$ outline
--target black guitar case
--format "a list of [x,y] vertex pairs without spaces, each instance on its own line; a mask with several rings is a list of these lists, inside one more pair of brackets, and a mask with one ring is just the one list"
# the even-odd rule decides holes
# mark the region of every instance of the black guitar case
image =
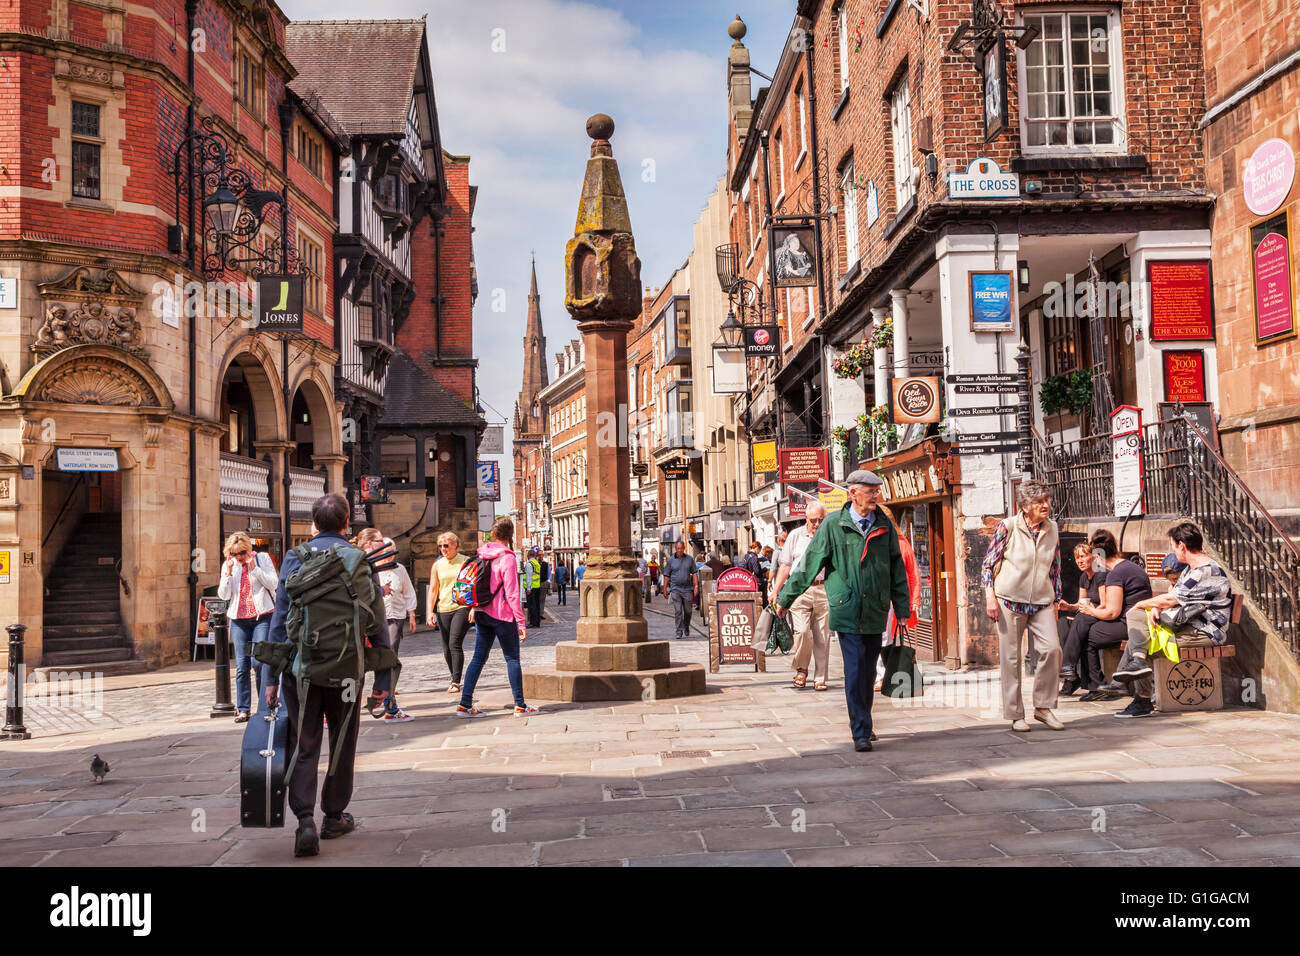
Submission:
[[250,719],[243,737],[240,771],[240,819],[242,827],[259,828],[278,828],[284,826],[284,811],[286,791],[286,768],[288,757],[289,718],[284,708],[277,708],[269,714],[258,713]]

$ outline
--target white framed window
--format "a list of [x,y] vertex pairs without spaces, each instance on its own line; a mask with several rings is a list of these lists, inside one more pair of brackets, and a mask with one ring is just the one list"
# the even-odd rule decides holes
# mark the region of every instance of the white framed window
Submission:
[[914,195],[914,172],[912,154],[912,138],[910,124],[910,92],[906,75],[898,84],[890,98],[891,127],[897,208],[901,209]]
[[1021,105],[1022,146],[1026,154],[1070,152],[1083,153],[1114,153],[1126,150],[1123,116],[1123,67],[1118,9],[1096,7],[1025,15],[1022,22],[1040,31],[1026,50],[1017,52]]
[[775,150],[777,171],[778,187],[778,197],[774,205],[779,204],[784,197],[786,192],[786,185],[784,155],[783,144],[783,137],[779,133],[775,139]]
[[848,33],[847,0],[840,5],[837,12],[836,19],[838,38],[839,70],[839,86],[841,94],[849,87]]
[[800,151],[800,158],[807,152],[807,122],[805,93],[802,87],[797,92],[796,97],[799,119]]
[[854,164],[850,159],[845,168],[840,182],[845,258],[845,270],[851,269],[859,260],[858,217],[854,179]]

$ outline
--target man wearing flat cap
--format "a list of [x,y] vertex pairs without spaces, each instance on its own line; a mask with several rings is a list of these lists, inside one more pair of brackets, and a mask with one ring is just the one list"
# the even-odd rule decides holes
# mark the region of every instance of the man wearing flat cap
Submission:
[[787,608],[825,571],[825,588],[829,609],[829,627],[839,635],[845,671],[845,689],[852,734],[857,751],[872,751],[873,735],[871,709],[878,660],[891,603],[897,621],[908,621],[911,613],[908,582],[896,527],[877,506],[883,481],[875,473],[859,469],[847,477],[849,503],[825,519],[776,599],[777,613],[784,617]]

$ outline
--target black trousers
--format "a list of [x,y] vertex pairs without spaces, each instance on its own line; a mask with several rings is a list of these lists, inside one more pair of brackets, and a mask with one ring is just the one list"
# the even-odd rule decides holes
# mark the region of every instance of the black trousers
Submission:
[[1088,633],[1096,619],[1088,615],[1080,613],[1069,617],[1061,616],[1058,620],[1058,631],[1063,652],[1062,657],[1062,668],[1069,667],[1074,669],[1075,678],[1082,686],[1087,684],[1088,668],[1086,654],[1086,642]]
[[1095,623],[1089,629],[1086,641],[1086,654],[1088,669],[1088,687],[1095,689],[1108,679],[1103,670],[1100,651],[1104,648],[1119,645],[1128,639],[1128,630],[1123,616],[1115,620],[1105,621],[1093,619]]
[[542,615],[543,592],[540,587],[526,592],[526,597],[528,613],[528,622],[530,627],[535,627],[540,626]]
[[444,658],[448,667],[452,682],[459,684],[461,682],[465,664],[463,645],[469,625],[469,608],[460,608],[452,612],[435,612],[444,650]]
[[[299,752],[288,786],[288,803],[291,811],[298,819],[314,815],[318,769],[324,733],[323,718],[328,718],[330,760],[337,751],[338,759],[334,775],[327,776],[321,791],[321,808],[326,816],[338,816],[347,806],[353,793],[354,767],[360,719],[364,715],[362,687],[357,689],[357,701],[349,703],[343,700],[343,689],[309,686],[300,737],[297,723],[300,704],[296,680],[286,674],[281,686],[282,704],[287,710],[290,724],[288,740],[298,742]],[[345,734],[339,734],[350,711],[351,715]]]

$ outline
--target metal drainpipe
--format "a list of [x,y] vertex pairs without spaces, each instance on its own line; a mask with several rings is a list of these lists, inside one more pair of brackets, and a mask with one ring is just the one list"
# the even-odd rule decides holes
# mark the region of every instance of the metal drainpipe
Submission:
[[[191,421],[189,429],[188,448],[189,542],[190,570],[187,576],[190,615],[188,632],[191,636],[197,632],[198,575],[193,564],[197,548],[197,439],[194,419],[198,418],[197,399],[197,317],[195,309],[189,309],[188,374],[187,380]],[[186,0],[186,15],[187,85],[191,96],[187,109],[187,137],[194,128],[195,55],[192,41],[198,4],[198,0]],[[190,269],[195,272],[194,241],[194,160],[193,147],[191,142],[187,147],[187,207]],[[220,510],[219,506],[217,535],[220,543]]]
[[[290,547],[291,511],[291,496],[290,449],[294,428],[289,363],[289,333],[283,333],[282,348],[283,399],[286,418],[286,444],[282,454],[283,469],[282,482],[283,495],[282,510],[282,562]],[[285,179],[280,207],[281,217],[281,268],[288,275],[288,201],[289,187],[287,160],[290,143],[289,133],[296,111],[286,92],[286,96],[279,106],[280,131],[282,136],[281,149],[281,170]]]

